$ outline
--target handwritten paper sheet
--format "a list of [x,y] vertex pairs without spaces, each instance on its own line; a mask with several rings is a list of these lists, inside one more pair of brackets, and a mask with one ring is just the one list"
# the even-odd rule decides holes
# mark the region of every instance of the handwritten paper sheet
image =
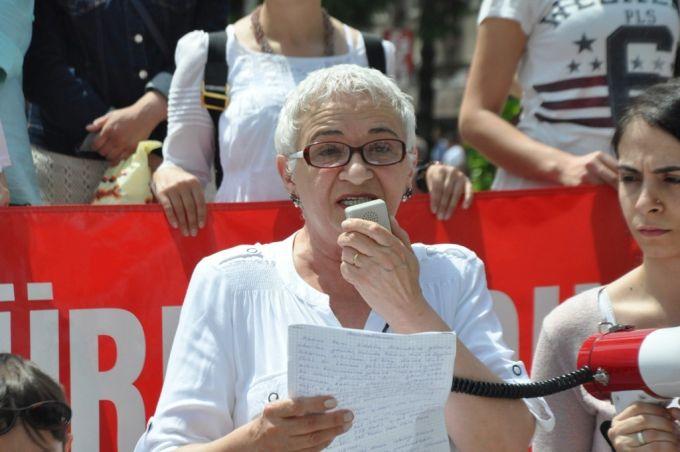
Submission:
[[455,333],[426,333],[411,335],[390,334],[310,325],[293,325],[289,327],[288,358],[288,390],[291,397],[332,394],[338,400],[340,408],[350,409],[355,416],[352,428],[334,440],[328,450],[357,451],[451,451],[444,421],[444,405],[450,392],[456,348]]

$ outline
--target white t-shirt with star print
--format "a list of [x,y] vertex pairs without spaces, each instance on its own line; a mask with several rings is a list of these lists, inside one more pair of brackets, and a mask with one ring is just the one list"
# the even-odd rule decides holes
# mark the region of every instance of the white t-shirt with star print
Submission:
[[[522,106],[523,110],[518,127],[523,132],[536,140],[573,154],[582,155],[598,150],[612,152],[610,142],[615,122],[629,100],[647,86],[672,77],[680,32],[680,15],[672,0],[483,0],[478,19],[480,25],[486,18],[503,18],[517,21],[528,38],[525,51],[518,67],[518,78],[523,90]],[[546,186],[545,183],[527,180],[499,168],[492,189],[522,189]]]

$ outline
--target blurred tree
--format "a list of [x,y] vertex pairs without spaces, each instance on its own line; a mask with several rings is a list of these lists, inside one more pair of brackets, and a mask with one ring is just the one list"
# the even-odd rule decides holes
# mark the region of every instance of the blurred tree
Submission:
[[322,3],[329,13],[331,15],[341,21],[350,25],[355,28],[366,31],[370,30],[372,23],[372,17],[374,13],[386,10],[388,6],[393,4],[395,0],[322,0]]
[[229,0],[229,23],[234,23],[244,15],[244,10],[245,4],[244,0]]
[[464,0],[419,0],[420,16],[418,31],[418,36],[421,42],[421,65],[418,72],[418,99],[417,114],[418,134],[429,140],[432,134],[434,97],[433,80],[436,74],[435,59],[435,42],[453,35],[460,34],[459,23],[460,18],[468,12],[468,2]]

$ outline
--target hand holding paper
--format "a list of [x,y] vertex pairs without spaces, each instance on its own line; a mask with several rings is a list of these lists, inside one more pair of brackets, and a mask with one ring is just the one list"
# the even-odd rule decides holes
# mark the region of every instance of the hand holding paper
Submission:
[[289,356],[288,375],[289,395],[293,397],[331,394],[337,399],[339,408],[351,410],[355,416],[352,428],[333,442],[328,450],[409,451],[413,450],[450,451],[444,419],[444,408],[450,389],[456,349],[456,337],[454,333],[426,333],[411,335],[399,335],[306,325],[292,325],[289,329]]

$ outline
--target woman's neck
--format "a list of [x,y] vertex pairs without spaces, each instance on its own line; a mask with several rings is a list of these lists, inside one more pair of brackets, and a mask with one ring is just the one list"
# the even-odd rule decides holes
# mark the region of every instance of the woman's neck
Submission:
[[658,301],[658,302],[665,311],[680,323],[680,258],[666,258],[662,259],[650,258],[644,258],[639,277],[645,292]]
[[340,249],[336,243],[328,241],[325,237],[316,237],[309,234],[309,230],[305,227],[296,235],[293,250],[294,261],[296,270],[303,280],[319,291],[328,295],[330,307],[337,319],[343,327],[363,329],[365,325],[371,309],[358,292],[355,287],[343,278],[340,270],[340,266],[342,262]]
[[296,269],[302,278],[316,289],[324,293],[331,295],[340,291],[354,290],[354,287],[343,278],[340,269],[342,260],[340,247],[333,241],[311,234],[308,228],[304,227],[296,234],[293,252]]
[[323,48],[324,42],[324,27],[322,17],[321,0],[265,0],[260,13],[260,22],[266,38],[273,42],[277,43],[284,49],[288,47],[301,48],[314,44]]
[[664,326],[675,326],[680,325],[680,259],[666,259],[644,258],[641,265],[609,285],[608,291],[613,303],[616,317],[619,323],[633,324],[640,328],[648,328]]

